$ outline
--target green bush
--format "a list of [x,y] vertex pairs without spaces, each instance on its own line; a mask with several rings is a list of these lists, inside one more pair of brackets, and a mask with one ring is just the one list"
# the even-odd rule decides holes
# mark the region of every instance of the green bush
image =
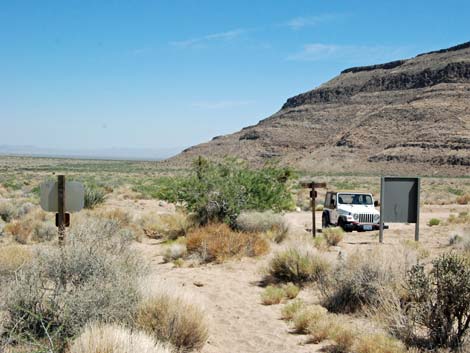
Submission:
[[435,226],[439,225],[441,221],[440,220],[440,219],[435,218],[431,218],[428,223],[429,226]]
[[97,187],[85,185],[85,198],[84,207],[88,209],[92,209],[96,207],[98,205],[103,203],[104,202],[106,193],[104,189]]
[[433,347],[442,347],[459,348],[462,344],[470,324],[470,262],[468,257],[452,253],[442,255],[432,262],[433,269],[427,274],[423,266],[419,264],[412,267],[408,275],[407,284],[410,300],[407,316],[412,322],[427,330],[427,338]]
[[237,218],[241,211],[248,210],[264,211],[269,210],[276,212],[288,209],[293,209],[294,205],[293,199],[287,183],[293,175],[289,169],[268,165],[259,169],[252,169],[245,163],[232,160],[227,160],[222,163],[210,162],[200,157],[195,162],[190,174],[185,176],[161,178],[152,184],[142,184],[136,187],[136,191],[149,194],[153,197],[171,202],[184,204],[190,212],[194,212],[202,225],[212,221],[221,221],[235,227]]

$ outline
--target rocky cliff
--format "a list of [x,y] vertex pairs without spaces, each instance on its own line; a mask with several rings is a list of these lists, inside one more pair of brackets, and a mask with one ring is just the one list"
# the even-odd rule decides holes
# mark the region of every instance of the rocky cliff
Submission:
[[164,163],[175,166],[187,165],[189,161],[200,155],[210,158],[222,158],[226,156],[237,156],[257,165],[273,159],[296,168],[313,172],[384,173],[403,174],[407,173],[461,175],[470,172],[470,42],[458,46],[420,55],[414,58],[377,65],[346,69],[338,76],[314,90],[289,98],[280,111],[257,124],[230,135],[218,137],[207,143],[192,147]]

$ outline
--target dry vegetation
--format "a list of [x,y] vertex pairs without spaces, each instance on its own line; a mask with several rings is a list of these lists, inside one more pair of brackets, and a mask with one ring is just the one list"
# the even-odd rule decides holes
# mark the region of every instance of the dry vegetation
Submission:
[[[97,353],[201,351],[205,353],[241,351],[248,352],[298,352],[397,353],[448,350],[465,352],[468,336],[465,328],[469,319],[469,299],[470,210],[468,206],[470,183],[467,179],[423,179],[422,190],[422,243],[412,241],[412,225],[386,231],[386,244],[378,248],[376,232],[345,234],[337,228],[326,229],[313,240],[305,230],[309,225],[311,214],[299,212],[284,214],[263,210],[236,210],[237,216],[226,222],[203,223],[181,203],[177,205],[151,198],[147,183],[149,172],[167,176],[170,171],[156,171],[153,165],[129,163],[127,172],[119,164],[72,162],[50,161],[51,169],[39,170],[36,175],[8,158],[9,172],[0,177],[0,351],[10,352]],[[52,172],[65,171],[89,185],[90,209],[72,215],[72,226],[67,232],[67,244],[62,252],[57,246],[57,234],[52,215],[39,210],[37,184]],[[331,189],[369,189],[377,196],[379,189],[379,178],[332,176],[317,176],[315,180],[326,181]],[[154,275],[182,285],[176,291],[142,293],[141,282],[160,287],[147,278]],[[306,192],[292,182],[292,195],[300,195],[296,205],[306,210],[310,208]],[[206,305],[184,294],[199,291]],[[218,295],[224,287],[231,287],[225,304]],[[286,345],[274,347],[272,332]],[[196,277],[205,275],[206,281],[199,281]],[[230,203],[238,199],[230,194]],[[321,189],[318,201],[325,195]]]

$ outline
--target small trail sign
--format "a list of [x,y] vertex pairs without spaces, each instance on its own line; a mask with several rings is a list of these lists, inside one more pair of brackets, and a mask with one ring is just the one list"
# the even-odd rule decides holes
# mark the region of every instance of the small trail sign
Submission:
[[[65,184],[65,191],[64,212],[71,212],[71,213],[80,211],[84,206],[84,198],[85,192],[83,184],[75,181],[67,181]],[[40,204],[43,209],[48,212],[59,212],[59,185],[58,181],[48,181],[40,185]]]
[[65,228],[70,226],[70,212],[77,212],[84,208],[84,199],[85,193],[83,184],[76,182],[65,182],[65,175],[59,175],[57,182],[51,181],[41,184],[40,189],[40,205],[45,211],[52,212],[56,212],[56,226],[58,227],[59,245],[63,245],[65,241]]
[[307,188],[311,189],[310,192],[311,205],[312,213],[312,235],[315,239],[316,235],[316,218],[315,220],[316,205],[317,191],[314,189],[319,188],[326,188],[326,183],[304,182],[302,182],[301,185],[303,188]]

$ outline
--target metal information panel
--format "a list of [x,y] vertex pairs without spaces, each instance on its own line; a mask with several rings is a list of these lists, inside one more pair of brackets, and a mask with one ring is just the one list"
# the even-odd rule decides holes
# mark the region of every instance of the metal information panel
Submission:
[[[67,181],[65,184],[65,212],[77,212],[84,208],[84,198],[85,192],[83,184],[79,182]],[[58,181],[47,181],[40,185],[40,205],[45,211],[52,212],[59,212],[58,201]]]
[[383,242],[383,222],[402,223],[416,223],[415,236],[415,240],[419,241],[419,211],[420,189],[420,179],[416,177],[382,177],[381,186],[381,205],[380,216],[381,214],[380,242]]

